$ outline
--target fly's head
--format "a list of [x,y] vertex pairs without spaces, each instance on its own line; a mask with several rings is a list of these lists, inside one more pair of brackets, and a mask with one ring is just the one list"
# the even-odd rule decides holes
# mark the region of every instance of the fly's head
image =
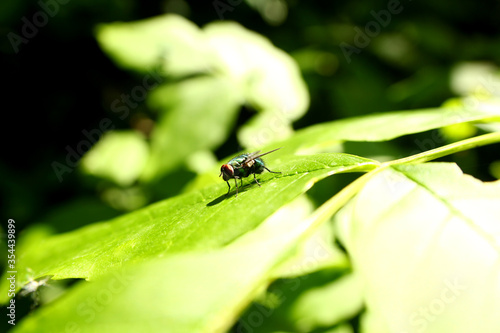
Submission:
[[219,176],[219,177],[222,176],[224,180],[224,181],[228,181],[229,179],[234,178],[234,167],[229,164],[225,164],[221,166],[221,172]]

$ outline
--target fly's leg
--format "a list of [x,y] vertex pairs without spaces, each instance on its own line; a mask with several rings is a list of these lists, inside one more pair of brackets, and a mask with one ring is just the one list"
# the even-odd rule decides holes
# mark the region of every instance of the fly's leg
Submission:
[[[282,174],[282,172],[275,172],[268,169],[267,167],[263,166],[265,170],[266,169],[269,172],[278,174]],[[259,185],[260,188],[261,186],[261,185],[256,178],[256,174],[254,172],[253,176],[254,174],[254,178],[255,182]]]
[[226,196],[229,194],[231,187],[229,183],[229,181],[227,181],[227,184],[229,188],[227,194],[226,192]]
[[237,198],[238,193],[238,189],[237,180],[235,177],[236,192],[235,198],[236,196]]
[[255,173],[254,174],[254,179],[256,183],[257,183],[260,188],[261,186],[261,184],[257,181]]
[[271,171],[271,170],[264,166],[263,165],[264,169],[265,169],[269,172],[273,173],[277,173],[282,174],[282,172],[277,172]]

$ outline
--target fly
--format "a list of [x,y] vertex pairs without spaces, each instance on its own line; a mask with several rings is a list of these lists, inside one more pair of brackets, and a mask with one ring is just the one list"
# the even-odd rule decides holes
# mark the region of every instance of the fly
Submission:
[[277,172],[269,170],[265,165],[264,161],[259,157],[263,156],[282,148],[278,148],[259,155],[260,151],[257,151],[252,153],[239,155],[230,160],[227,164],[223,164],[221,167],[221,172],[219,176],[222,176],[225,182],[227,182],[229,189],[226,195],[230,193],[231,187],[229,183],[229,179],[235,179],[236,191],[235,197],[237,197],[238,191],[237,179],[241,180],[240,186],[242,186],[242,178],[245,178],[253,174],[255,182],[260,186],[261,186],[256,178],[256,174],[260,174],[266,170],[272,173],[277,173],[281,174],[281,172]]

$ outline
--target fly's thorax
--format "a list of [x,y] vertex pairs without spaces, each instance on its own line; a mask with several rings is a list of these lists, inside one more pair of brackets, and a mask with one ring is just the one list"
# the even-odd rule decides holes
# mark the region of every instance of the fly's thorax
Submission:
[[227,163],[230,164],[230,165],[239,167],[245,160],[248,156],[248,154],[242,154],[232,159]]

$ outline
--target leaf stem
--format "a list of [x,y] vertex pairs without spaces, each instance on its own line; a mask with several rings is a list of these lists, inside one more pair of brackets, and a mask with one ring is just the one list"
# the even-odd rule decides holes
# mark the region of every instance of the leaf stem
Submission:
[[388,166],[411,163],[420,163],[429,161],[458,152],[493,143],[497,143],[500,142],[500,132],[494,132],[460,141],[427,151],[418,154],[403,158],[383,163],[382,165]]
[[369,180],[380,172],[386,169],[388,166],[382,165],[368,172],[361,176],[338,192],[338,193],[329,199],[314,211],[303,224],[303,229],[305,229],[299,238],[303,240],[310,236],[322,223],[326,221],[334,215],[351,199],[357,194],[360,190]]
[[411,163],[420,163],[425,162],[458,152],[484,145],[500,142],[500,132],[496,132],[475,137],[457,142],[441,147],[411,156],[383,163],[378,167],[366,173],[344,188],[334,196],[328,200],[315,211],[307,220],[303,225],[304,229],[303,233],[300,237],[303,239],[309,235],[320,225],[331,217],[351,199],[355,196],[364,185],[372,178],[379,173],[391,166],[400,164]]

